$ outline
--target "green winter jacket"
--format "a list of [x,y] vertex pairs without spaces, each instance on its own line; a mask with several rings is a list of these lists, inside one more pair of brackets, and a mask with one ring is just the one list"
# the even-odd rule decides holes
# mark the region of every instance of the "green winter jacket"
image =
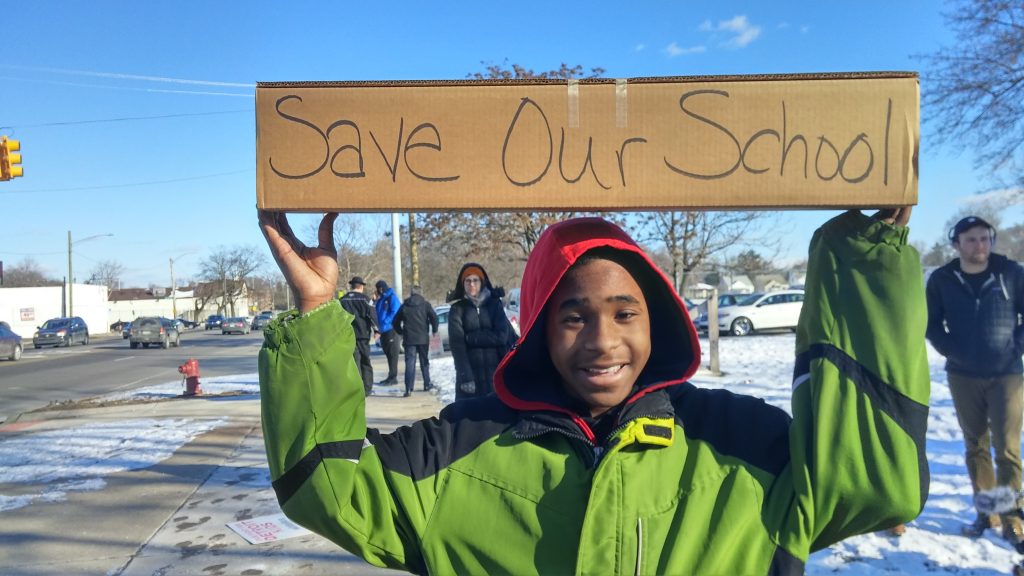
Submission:
[[[335,301],[303,316],[293,314],[268,326],[259,360],[265,442],[273,484],[285,514],[373,564],[427,574],[801,574],[809,553],[846,537],[908,521],[921,512],[927,495],[928,475],[924,444],[929,386],[924,340],[925,322],[923,285],[917,252],[906,244],[906,232],[849,211],[825,224],[812,239],[805,300],[798,329],[792,417],[758,399],[695,387],[686,382],[701,362],[695,330],[670,283],[622,231],[601,219],[577,219],[550,227],[537,244],[523,277],[520,341],[495,372],[495,395],[449,404],[439,416],[383,435],[365,425],[362,382],[352,358],[353,334],[347,315]],[[599,245],[633,253],[641,265],[632,269],[651,309],[652,354],[630,398],[611,416],[616,420],[604,442],[561,391],[543,346],[543,307],[558,280],[581,254]]]

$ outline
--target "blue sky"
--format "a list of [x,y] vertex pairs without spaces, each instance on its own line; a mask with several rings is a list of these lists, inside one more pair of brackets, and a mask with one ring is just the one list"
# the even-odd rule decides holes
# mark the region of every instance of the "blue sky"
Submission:
[[[21,140],[25,177],[0,183],[0,259],[9,267],[30,256],[52,276],[62,277],[67,271],[67,230],[77,239],[112,233],[74,246],[74,275],[82,282],[98,260],[113,259],[124,265],[126,286],[169,285],[168,258],[176,258],[175,276],[194,276],[203,257],[218,246],[265,245],[256,224],[254,91],[256,81],[458,79],[504,60],[540,71],[566,64],[605,68],[607,77],[890,70],[919,70],[924,64],[913,57],[952,42],[937,1],[693,2],[519,2],[513,3],[339,2],[64,2],[36,0],[5,4],[3,57],[0,61],[0,133]],[[971,154],[932,146],[927,125],[923,128],[919,200],[911,225],[911,240],[929,244],[942,237],[945,221],[961,202],[985,187],[984,175],[972,169]],[[833,212],[790,213],[785,254],[802,255],[814,227]],[[1004,224],[1020,222],[1019,209],[1006,216]],[[297,231],[312,217],[299,216]]]

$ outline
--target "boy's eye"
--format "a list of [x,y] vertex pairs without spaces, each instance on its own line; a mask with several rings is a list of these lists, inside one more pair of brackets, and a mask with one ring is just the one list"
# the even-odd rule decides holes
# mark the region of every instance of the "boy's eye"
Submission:
[[572,325],[579,324],[583,323],[584,320],[582,316],[578,314],[568,314],[563,319],[563,323]]
[[621,320],[629,320],[639,315],[635,311],[631,310],[622,310],[616,313],[616,319]]

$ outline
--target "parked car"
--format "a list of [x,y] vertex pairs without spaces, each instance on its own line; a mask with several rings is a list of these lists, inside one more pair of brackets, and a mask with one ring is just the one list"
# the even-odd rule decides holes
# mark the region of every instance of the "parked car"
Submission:
[[126,324],[130,324],[130,321],[119,320],[110,325],[110,331],[115,333],[123,331]]
[[175,326],[179,333],[184,331],[186,328],[185,324],[183,320],[179,318],[169,319]]
[[21,358],[23,350],[22,337],[14,332],[6,322],[0,322],[0,358],[6,358],[12,361],[16,361]]
[[786,328],[796,330],[804,298],[804,290],[783,290],[765,293],[754,293],[732,306],[726,306],[720,309],[718,319],[720,329],[736,336],[743,336],[757,330]]
[[446,351],[450,350],[448,323],[451,305],[449,304],[445,304],[434,307],[434,309],[438,319],[438,333],[441,337],[442,349]]
[[122,338],[126,339],[130,338],[132,322],[127,322],[123,324],[121,331]]
[[140,317],[133,321],[129,339],[131,348],[136,350],[141,344],[143,348],[147,348],[151,345],[157,345],[165,349],[171,346],[180,347],[180,333],[175,322],[166,318],[152,316],[150,317]]
[[183,324],[184,329],[190,329],[198,327],[198,323],[187,319],[181,318],[176,319]]
[[[720,313],[722,308],[736,305],[739,301],[747,298],[751,294],[745,293],[739,293],[727,292],[718,295],[718,306]],[[697,308],[696,316],[691,315],[698,331],[707,331],[708,327],[707,317],[708,311],[708,302],[704,300]]]
[[261,330],[272,320],[273,316],[272,314],[266,312],[262,312],[256,316],[253,320],[251,324],[251,330]]
[[205,330],[208,330],[220,328],[224,319],[224,315],[209,315],[206,320],[205,325]]
[[221,326],[222,334],[236,333],[243,334],[248,334],[250,331],[250,325],[245,317],[233,317],[222,320]]
[[519,321],[520,317],[519,309],[520,305],[520,288],[514,288],[509,290],[505,297],[505,313],[510,322],[517,337],[520,335],[520,325]]
[[89,340],[88,327],[84,320],[78,317],[48,319],[36,332],[33,337],[33,345],[36,349],[47,345],[68,347],[75,343],[88,344]]

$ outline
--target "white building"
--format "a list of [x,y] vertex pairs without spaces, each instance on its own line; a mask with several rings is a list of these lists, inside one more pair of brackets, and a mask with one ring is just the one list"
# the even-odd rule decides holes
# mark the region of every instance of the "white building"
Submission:
[[[70,299],[63,286],[0,288],[0,320],[8,323],[14,332],[25,338],[31,338],[39,326],[49,319],[65,316],[79,316],[86,322],[90,334],[104,334],[109,332],[107,297],[109,291],[105,285],[76,284],[71,287]],[[64,314],[69,303],[72,309]]]

